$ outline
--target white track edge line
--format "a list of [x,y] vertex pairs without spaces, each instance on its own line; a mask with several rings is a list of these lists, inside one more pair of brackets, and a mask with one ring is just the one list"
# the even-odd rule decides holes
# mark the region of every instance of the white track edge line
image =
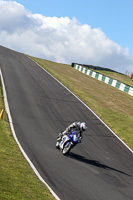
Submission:
[[74,96],[85,106],[86,106],[87,110],[88,109],[101,121],[113,134],[114,135],[118,138],[121,142],[122,143],[127,147],[129,151],[131,151],[132,154],[133,152],[133,150],[129,147],[128,146],[121,138],[120,140],[120,137],[107,125],[95,112],[86,104],[77,96],[69,89],[64,85],[62,84],[64,83],[62,83],[51,74],[45,69],[41,66],[35,61],[28,57],[30,59],[34,62],[47,73],[59,83],[66,89]]
[[14,138],[20,149],[25,158],[28,162],[33,170],[37,176],[41,181],[42,182],[45,184],[51,193],[55,198],[55,199],[60,200],[60,199],[50,187],[44,180],[39,173],[29,158],[23,149],[17,138],[13,124],[13,123],[10,111],[8,102],[7,97],[7,95],[4,82],[2,72],[0,68],[0,74],[3,90],[4,98],[5,108],[8,115],[10,127]]

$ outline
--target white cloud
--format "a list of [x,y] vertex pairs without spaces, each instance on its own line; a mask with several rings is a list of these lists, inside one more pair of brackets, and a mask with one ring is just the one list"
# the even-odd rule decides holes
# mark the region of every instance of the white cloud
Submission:
[[1,45],[14,49],[23,53],[26,53],[34,56],[39,57],[57,62],[59,62],[71,64],[72,62],[76,62],[84,64],[89,64],[101,66],[110,68],[123,73],[127,70],[132,72],[133,66],[133,57],[128,54],[128,48],[122,48],[121,46],[107,38],[104,32],[98,28],[92,29],[88,24],[81,25],[75,18],[71,19],[67,17],[63,17],[59,18],[55,17],[46,17],[42,15],[38,14],[33,14],[27,10],[21,5],[15,2],[11,1],[0,1],[0,41]]

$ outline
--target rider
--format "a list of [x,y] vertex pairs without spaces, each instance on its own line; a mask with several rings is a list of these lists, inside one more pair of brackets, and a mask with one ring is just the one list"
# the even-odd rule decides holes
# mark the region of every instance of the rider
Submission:
[[87,124],[84,122],[75,122],[73,123],[69,126],[67,127],[65,131],[60,133],[57,140],[60,141],[61,141],[62,137],[63,136],[67,134],[70,134],[73,130],[74,132],[75,133],[77,138],[78,138],[78,142],[81,142],[83,130],[84,132],[87,128]]

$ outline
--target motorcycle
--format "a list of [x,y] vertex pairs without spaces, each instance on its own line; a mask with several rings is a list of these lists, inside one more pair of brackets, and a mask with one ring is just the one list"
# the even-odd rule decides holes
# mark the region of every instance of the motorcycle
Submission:
[[78,142],[79,144],[79,137],[77,137],[74,131],[73,131],[69,133],[63,136],[62,135],[61,141],[58,141],[59,136],[60,138],[61,132],[59,135],[57,139],[56,146],[56,148],[60,149],[62,151],[63,155],[64,155],[68,154],[72,147],[73,148]]

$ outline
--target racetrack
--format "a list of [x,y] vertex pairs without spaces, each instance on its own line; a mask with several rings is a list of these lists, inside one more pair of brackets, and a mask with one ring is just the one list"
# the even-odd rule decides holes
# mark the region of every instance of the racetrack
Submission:
[[[43,178],[57,195],[61,200],[98,200],[126,200],[133,199],[133,155],[110,131],[95,115],[67,90],[47,73],[43,70],[35,63],[24,55],[0,46],[0,67],[2,71],[6,89],[11,114],[16,135],[21,145],[28,156]],[[84,121],[88,124],[88,128],[83,137],[82,143],[76,146],[69,154],[69,156],[63,156],[60,151],[55,148],[56,139],[59,132],[65,129],[68,125],[75,121]]]

